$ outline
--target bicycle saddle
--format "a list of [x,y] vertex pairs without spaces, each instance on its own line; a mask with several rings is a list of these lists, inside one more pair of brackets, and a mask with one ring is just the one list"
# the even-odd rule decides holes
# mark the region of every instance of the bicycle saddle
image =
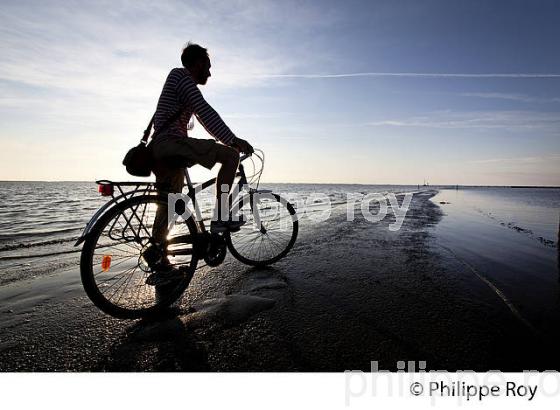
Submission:
[[186,168],[191,167],[195,164],[190,163],[186,158],[176,155],[178,156],[167,156],[157,161],[156,162],[156,166],[163,166],[171,168]]

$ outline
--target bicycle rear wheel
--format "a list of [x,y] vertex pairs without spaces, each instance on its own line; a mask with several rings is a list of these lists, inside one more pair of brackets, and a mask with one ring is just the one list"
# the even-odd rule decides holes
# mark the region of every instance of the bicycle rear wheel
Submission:
[[246,195],[233,207],[234,213],[239,212],[248,222],[236,232],[229,232],[224,235],[229,249],[233,256],[245,264],[256,266],[264,266],[272,264],[287,255],[295,243],[298,233],[298,220],[296,212],[291,204],[277,194],[256,192]]
[[178,273],[175,280],[164,285],[152,286],[146,283],[147,278],[155,271],[146,251],[151,248],[152,255],[154,242],[152,235],[157,208],[161,206],[167,221],[167,198],[163,196],[145,195],[130,198],[108,210],[93,227],[84,244],[81,256],[81,277],[85,291],[94,304],[104,312],[114,317],[131,319],[149,316],[159,313],[177,300],[187,287],[196,268],[198,260],[194,248],[194,239],[197,232],[196,224],[192,217],[183,222],[173,224],[167,236],[167,243],[162,246],[162,257],[165,252],[169,262]]

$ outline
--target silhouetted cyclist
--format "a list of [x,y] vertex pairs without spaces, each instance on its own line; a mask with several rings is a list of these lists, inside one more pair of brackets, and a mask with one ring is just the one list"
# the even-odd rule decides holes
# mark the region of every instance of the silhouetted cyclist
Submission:
[[[221,166],[216,179],[216,203],[210,229],[212,233],[238,229],[245,221],[241,219],[234,221],[229,217],[222,219],[222,215],[230,214],[221,210],[220,189],[229,193],[238,167],[240,151],[249,154],[253,153],[253,147],[246,141],[236,137],[214,109],[206,102],[197,86],[206,84],[210,74],[211,63],[207,50],[196,44],[188,43],[181,55],[182,68],[173,68],[167,78],[159,99],[154,119],[154,131],[158,132],[151,144],[155,165],[154,172],[158,187],[168,192],[181,193],[184,183],[184,169],[177,166],[177,160],[188,167],[198,164],[210,169],[218,162]],[[167,207],[159,207],[154,221],[153,236],[157,244],[163,244],[167,234]],[[193,114],[204,127],[218,142],[213,139],[197,139],[187,136]],[[160,132],[157,131],[174,116],[178,117]]]

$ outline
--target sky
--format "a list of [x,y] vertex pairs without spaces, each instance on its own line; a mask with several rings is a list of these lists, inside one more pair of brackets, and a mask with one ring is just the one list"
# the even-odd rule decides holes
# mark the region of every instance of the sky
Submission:
[[[127,150],[138,142],[155,109],[166,76],[173,67],[180,67],[180,51],[189,40],[208,48],[212,62],[212,76],[201,91],[238,137],[246,139],[266,154],[263,181],[274,182],[413,184],[510,185],[560,185],[560,2],[541,0],[309,1],[44,1],[2,1],[0,34],[0,180],[131,180],[120,163]],[[194,167],[191,172],[194,180],[210,177],[216,173]],[[195,124],[191,137],[210,138],[200,124]]]

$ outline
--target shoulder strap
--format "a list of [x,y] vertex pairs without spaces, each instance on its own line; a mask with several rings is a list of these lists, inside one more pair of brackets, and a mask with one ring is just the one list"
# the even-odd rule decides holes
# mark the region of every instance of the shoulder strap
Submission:
[[[155,132],[152,136],[152,138],[159,133],[165,129],[169,126],[176,120],[180,117],[183,112],[182,108],[179,111],[174,114],[169,118],[165,121],[161,128]],[[143,134],[143,136],[140,143],[144,143],[146,145],[149,138],[154,121],[155,117],[155,112]]]
[[155,116],[155,112],[143,134],[143,136],[140,142],[146,144],[148,139],[150,135],[154,120]]

